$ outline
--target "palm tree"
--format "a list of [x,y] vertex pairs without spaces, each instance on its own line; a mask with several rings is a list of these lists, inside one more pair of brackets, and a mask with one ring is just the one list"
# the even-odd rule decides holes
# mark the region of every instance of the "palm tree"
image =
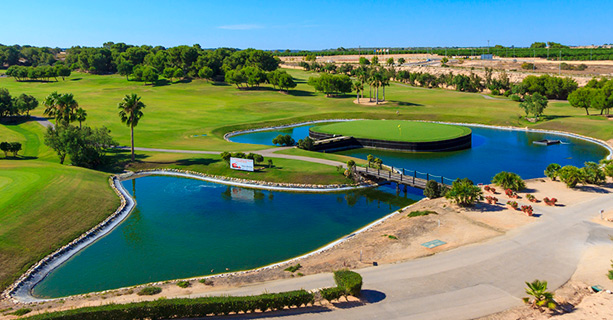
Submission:
[[82,108],[78,108],[75,113],[76,117],[76,120],[79,121],[79,126],[80,130],[82,126],[82,122],[83,122],[86,120],[87,114],[86,110]]
[[78,107],[78,103],[74,98],[74,94],[59,94],[56,92],[54,92],[45,98],[44,104],[46,108],[43,114],[55,117],[57,123],[60,124],[62,123],[67,124],[75,120],[75,112]]
[[356,90],[357,96],[357,102],[359,105],[360,101],[360,94],[363,90],[363,86],[361,82],[357,81],[353,83],[353,89]]
[[131,129],[131,160],[134,161],[135,160],[134,151],[134,128],[138,123],[140,119],[143,115],[142,109],[145,108],[145,104],[139,100],[142,99],[134,93],[125,96],[118,106],[120,110],[119,113],[122,122],[129,126]]
[[45,99],[43,103],[44,107],[45,105],[44,115],[50,116],[55,118],[57,113],[57,102],[60,96],[61,95],[56,92],[58,91],[55,91],[48,95]]
[[551,309],[555,309],[557,304],[554,299],[553,293],[547,291],[547,281],[534,280],[532,283],[526,282],[527,287],[525,292],[532,297],[532,303],[530,297],[523,298],[523,301],[528,304],[531,304],[534,308],[538,308],[540,310],[544,307]]

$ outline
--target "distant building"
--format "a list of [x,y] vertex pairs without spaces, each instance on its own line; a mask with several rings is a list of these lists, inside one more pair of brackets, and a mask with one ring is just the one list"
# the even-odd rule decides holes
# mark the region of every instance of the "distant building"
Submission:
[[481,60],[493,60],[493,54],[482,54],[481,56]]

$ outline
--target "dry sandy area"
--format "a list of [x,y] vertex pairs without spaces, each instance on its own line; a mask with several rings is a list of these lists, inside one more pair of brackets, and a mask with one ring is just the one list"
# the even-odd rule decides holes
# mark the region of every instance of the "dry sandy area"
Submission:
[[[326,251],[305,258],[291,264],[299,263],[303,266],[298,272],[306,275],[333,271],[342,268],[357,269],[377,263],[381,264],[398,262],[423,257],[469,244],[482,242],[504,234],[508,231],[536,221],[537,217],[530,217],[520,211],[510,209],[505,205],[508,199],[501,188],[497,188],[498,203],[491,205],[482,202],[469,209],[461,208],[444,199],[423,200],[407,208],[383,222]],[[199,293],[244,285],[252,283],[297,276],[283,270],[287,265],[276,268],[212,279],[212,284],[206,285],[192,279],[190,287],[185,289],[178,287],[175,282],[168,282],[160,285],[163,289],[162,294],[151,297],[142,297],[135,294],[139,288],[112,291],[102,294],[94,294],[79,296],[28,306],[36,310],[56,310],[111,303],[122,303],[145,300]],[[526,200],[525,194],[530,193],[541,199],[545,197],[554,197],[560,200],[556,207],[562,207],[567,203],[575,203],[588,200],[602,195],[603,188],[592,188],[568,189],[562,183],[541,179],[527,181],[527,192],[519,193],[520,199],[515,199],[520,205],[532,204],[535,214],[539,214],[539,208],[546,205],[542,202],[531,203]],[[613,247],[597,249],[607,251],[587,252],[576,276],[577,280],[589,283],[600,283],[608,267],[607,263],[613,256]],[[447,243],[431,250],[420,244],[436,239],[442,240]],[[408,213],[419,210],[430,210],[436,213],[417,217],[407,217]],[[6,301],[0,301],[0,311],[9,308],[13,310],[21,307]],[[613,222],[599,221],[612,227]],[[613,209],[606,214],[613,219]],[[487,318],[491,319],[512,319],[510,318]],[[489,191],[483,195],[493,195]]]
[[[576,66],[584,63],[588,68],[582,71],[574,70],[559,70],[559,61],[540,58],[503,58],[497,57],[493,60],[481,60],[475,57],[471,59],[451,59],[448,63],[449,67],[441,67],[440,62],[441,56],[428,54],[393,54],[378,56],[382,66],[388,58],[393,57],[395,61],[402,57],[407,63],[413,65],[396,66],[396,70],[406,70],[412,72],[425,72],[436,75],[450,73],[468,75],[472,72],[484,78],[485,74],[484,67],[495,69],[493,76],[497,77],[501,70],[505,70],[511,81],[516,83],[522,81],[526,76],[533,75],[550,74],[573,78],[580,86],[584,86],[592,77],[613,76],[613,61],[562,61],[568,64]],[[360,56],[356,55],[347,55],[343,56],[325,56],[316,58],[318,63],[333,62],[337,64],[346,63],[357,64]],[[304,57],[279,57],[284,63],[281,67],[300,69],[297,65]],[[536,66],[536,70],[525,70],[520,66],[525,62],[532,63]],[[370,60],[374,55],[361,55]],[[426,62],[427,58],[433,61]]]

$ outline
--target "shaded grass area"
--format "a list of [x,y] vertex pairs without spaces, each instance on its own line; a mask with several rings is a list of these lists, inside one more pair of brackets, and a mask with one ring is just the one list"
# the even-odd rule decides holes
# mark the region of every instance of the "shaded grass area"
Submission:
[[360,138],[391,141],[414,142],[426,142],[447,140],[462,137],[471,133],[471,129],[467,127],[447,125],[443,124],[418,122],[399,120],[364,120],[360,121],[354,121],[320,125],[311,129],[313,131],[330,134],[335,134]]
[[[141,157],[139,161],[128,165],[127,169],[136,171],[146,169],[167,168],[189,170],[204,173],[210,175],[216,175],[236,178],[274,182],[310,184],[347,184],[352,182],[343,176],[342,172],[338,172],[335,167],[321,164],[288,159],[270,158],[265,159],[264,163],[256,166],[257,171],[252,172],[233,170],[229,168],[228,164],[221,159],[219,155],[201,155],[185,154],[144,152],[139,154]],[[273,167],[268,169],[267,165],[267,159],[273,159]]]

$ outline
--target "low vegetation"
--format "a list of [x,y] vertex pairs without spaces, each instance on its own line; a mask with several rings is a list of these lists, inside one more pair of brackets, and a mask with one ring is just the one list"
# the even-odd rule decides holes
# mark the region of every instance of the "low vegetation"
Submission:
[[492,183],[497,185],[505,189],[509,189],[516,192],[523,190],[526,186],[524,180],[518,175],[514,173],[510,172],[503,171],[496,174],[492,179]]
[[297,265],[290,266],[284,269],[284,271],[287,271],[293,273],[297,271],[303,267],[299,264],[295,264]]
[[557,307],[557,303],[555,302],[553,293],[549,292],[548,289],[547,281],[534,280],[533,282],[526,282],[527,287],[525,292],[530,296],[523,298],[524,303],[531,305],[535,309],[543,310],[543,308],[555,309]]
[[483,198],[482,191],[480,187],[474,185],[472,181],[466,178],[462,179],[457,178],[453,183],[451,187],[444,196],[452,201],[461,206],[469,206],[473,205]]
[[177,284],[180,288],[187,288],[191,286],[191,283],[188,281],[178,281]]
[[432,214],[438,214],[437,212],[429,210],[421,210],[419,211],[414,211],[410,212],[407,216],[409,217],[413,217],[424,216]]
[[154,286],[149,286],[141,289],[137,294],[142,296],[143,295],[154,295],[158,294],[162,292],[162,288]]
[[361,292],[362,284],[362,279],[361,275],[355,272],[347,270],[339,270],[334,272],[334,279],[336,284],[339,289],[344,290],[345,294],[354,296],[359,297]]

